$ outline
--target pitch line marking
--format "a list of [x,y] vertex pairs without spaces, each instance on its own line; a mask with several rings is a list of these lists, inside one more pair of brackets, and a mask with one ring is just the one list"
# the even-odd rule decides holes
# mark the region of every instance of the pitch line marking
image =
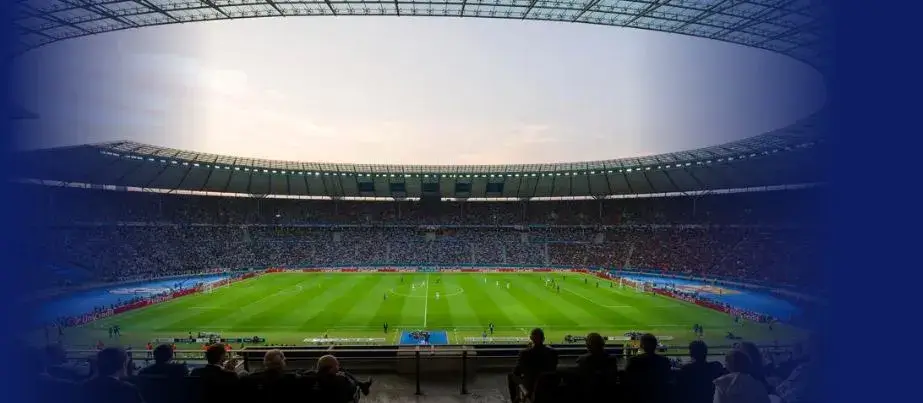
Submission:
[[[408,298],[427,298],[423,296],[405,294],[396,292],[393,288],[389,290],[390,293],[401,297]],[[460,295],[465,292],[462,287],[457,287],[457,289],[454,293],[442,295],[440,296],[445,298]]]
[[633,308],[633,306],[627,305],[604,305],[597,302],[589,298],[568,289],[563,290],[586,300],[596,305],[601,307],[613,309],[618,308]]

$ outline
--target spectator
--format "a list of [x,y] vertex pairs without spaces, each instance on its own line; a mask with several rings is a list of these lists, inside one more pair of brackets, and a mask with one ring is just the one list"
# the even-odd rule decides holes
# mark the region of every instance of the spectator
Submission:
[[224,382],[232,381],[238,378],[238,374],[235,370],[237,363],[236,359],[227,360],[227,354],[224,344],[216,344],[209,347],[205,352],[207,365],[201,368],[194,369],[191,373],[192,376],[198,377],[204,380],[210,380]]
[[227,354],[224,345],[219,343],[211,346],[205,352],[207,364],[205,367],[195,369],[191,371],[191,376],[199,378],[198,400],[208,402],[225,403],[234,396],[231,388],[239,378],[238,373],[234,371],[237,363],[236,359],[226,360]]
[[710,403],[714,395],[714,380],[726,373],[722,365],[717,362],[707,362],[708,347],[703,341],[697,340],[689,343],[689,352],[692,362],[683,366],[680,370],[677,377],[677,388],[678,394],[684,398],[684,401],[691,403]]
[[821,351],[816,344],[816,335],[808,341],[808,353],[797,358],[799,363],[787,378],[780,383],[776,389],[778,396],[786,403],[792,403],[815,402],[819,401],[820,395],[817,382],[818,378],[817,372],[819,369],[817,363],[819,359],[816,355]]
[[306,388],[299,388],[302,384],[297,376],[286,372],[286,360],[282,351],[275,349],[266,352],[263,361],[263,370],[247,375],[241,379],[242,389],[247,393],[254,394],[245,400],[252,401],[262,401],[271,402],[284,401],[292,396],[303,395],[308,392]]
[[141,370],[138,375],[149,376],[164,376],[172,378],[183,377],[189,374],[188,367],[184,364],[172,362],[174,356],[174,352],[171,346],[166,344],[161,344],[153,350],[153,355],[155,363]]
[[534,389],[536,381],[541,374],[555,371],[558,363],[558,355],[556,351],[544,344],[545,339],[543,330],[539,328],[534,328],[530,334],[530,343],[529,347],[520,352],[517,363],[512,373],[508,375],[508,386],[511,399],[514,403],[518,402],[519,396],[518,389],[521,384],[529,393]]
[[774,389],[768,381],[766,376],[767,370],[763,363],[762,354],[757,346],[751,342],[743,342],[738,345],[738,349],[745,354],[750,359],[749,370],[749,374],[765,386],[767,393],[772,394],[774,393]]
[[671,363],[669,359],[655,353],[659,342],[654,335],[648,333],[641,336],[640,343],[641,354],[633,357],[629,360],[625,372],[625,383],[632,400],[637,402],[654,403],[667,402],[670,398]]
[[339,362],[333,355],[325,355],[320,358],[317,363],[316,374],[316,390],[320,401],[332,403],[343,403],[357,400],[359,391],[366,395],[369,393],[369,388],[372,382],[359,382],[355,377],[348,373],[341,370]]
[[76,382],[80,382],[86,380],[87,374],[82,374],[74,368],[66,367],[66,353],[62,346],[58,344],[51,344],[45,347],[45,369],[47,374],[55,378]]
[[23,362],[25,366],[24,370],[25,380],[30,387],[26,392],[30,394],[31,399],[26,399],[42,403],[58,403],[70,401],[74,396],[77,389],[77,384],[68,380],[55,377],[49,374],[46,367],[41,359],[42,351],[29,349],[31,351],[25,351],[26,355],[21,357],[17,361]]
[[139,391],[135,386],[120,379],[126,372],[128,360],[127,354],[119,348],[110,347],[102,350],[97,354],[96,367],[96,373],[93,378],[83,383],[82,388],[83,400],[88,403],[140,403],[144,401]]
[[713,403],[769,403],[770,399],[764,384],[751,376],[752,370],[752,364],[747,354],[739,350],[733,350],[726,355],[726,363],[729,373],[720,377],[714,381],[715,387]]
[[580,393],[583,397],[582,401],[586,402],[611,400],[612,395],[615,391],[615,384],[617,380],[617,361],[605,351],[605,340],[599,333],[589,333],[586,339],[587,348],[588,352],[577,359],[577,371],[579,378],[578,382],[581,387]]
[[613,363],[612,358],[605,350],[605,341],[599,333],[589,333],[586,339],[587,353],[578,357],[577,361],[578,371],[585,375],[599,373],[608,371],[611,367]]

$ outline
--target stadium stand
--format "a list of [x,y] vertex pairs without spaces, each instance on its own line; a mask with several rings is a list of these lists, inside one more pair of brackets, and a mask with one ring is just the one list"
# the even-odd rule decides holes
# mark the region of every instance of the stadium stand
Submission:
[[[415,214],[416,202],[336,202],[239,199],[38,187],[48,208],[41,218],[51,228],[42,244],[54,252],[34,251],[39,267],[52,268],[70,267],[78,269],[86,282],[194,273],[216,268],[319,267],[342,265],[419,265],[444,266],[495,265],[640,268],[717,278],[723,277],[806,288],[821,285],[812,270],[816,255],[817,228],[810,225],[805,204],[815,191],[807,190],[707,196],[697,200],[679,197],[651,201],[655,208],[638,200],[622,200],[508,203],[472,202],[455,204],[434,215]],[[484,223],[478,213],[466,222],[468,208],[494,211],[492,223]],[[54,277],[72,284],[76,278]],[[299,213],[296,208],[310,209],[310,214]]]
[[[222,269],[348,265],[402,265],[441,266],[485,265],[632,268],[780,285],[819,292],[823,285],[815,272],[819,231],[808,203],[816,195],[809,185],[824,182],[819,114],[776,131],[723,145],[638,158],[539,165],[453,166],[400,166],[273,161],[191,152],[124,141],[28,152],[16,156],[14,176],[34,186],[24,189],[39,214],[29,218],[44,230],[40,239],[22,241],[22,253],[34,258],[35,289],[68,289],[94,283],[198,273]],[[754,353],[752,348],[713,348],[690,344],[690,360],[664,359],[652,334],[641,336],[644,353],[632,356],[633,348],[600,347],[591,333],[586,348],[553,345],[558,364],[545,366],[534,358],[537,339],[517,357],[521,345],[474,344],[427,351],[418,348],[322,345],[246,349],[236,353],[241,363],[213,346],[208,368],[177,376],[151,375],[174,358],[201,357],[202,353],[160,348],[175,355],[158,359],[157,368],[138,375],[138,355],[115,348],[64,355],[53,348],[20,358],[37,380],[40,401],[65,402],[78,395],[87,401],[154,402],[422,401],[421,380],[440,365],[462,372],[448,393],[428,383],[428,391],[439,397],[467,395],[478,401],[564,402],[577,401],[672,402],[736,401],[733,384],[766,386],[746,389],[752,401],[817,402],[813,379],[818,349],[808,348],[806,353],[770,350]],[[413,15],[547,20],[640,28],[720,40],[777,52],[823,69],[828,35],[822,28],[826,10],[814,2],[703,1],[547,2],[511,0],[425,3],[354,1],[303,2],[296,5],[273,2],[58,1],[18,3],[15,24],[21,33],[20,52],[89,34],[190,21],[297,15]],[[415,376],[415,388],[401,389],[401,382],[377,375],[373,385],[337,369],[395,366]],[[534,381],[508,392],[506,375],[491,377],[488,368],[514,369]],[[84,372],[64,368],[64,359],[88,361]],[[766,187],[809,189],[729,193]],[[406,197],[453,200],[431,203],[398,200]],[[728,368],[707,360],[727,353]],[[465,202],[470,198],[504,198],[505,202]],[[597,198],[593,200],[538,201],[543,198]],[[346,200],[370,197],[392,200],[368,202]]]

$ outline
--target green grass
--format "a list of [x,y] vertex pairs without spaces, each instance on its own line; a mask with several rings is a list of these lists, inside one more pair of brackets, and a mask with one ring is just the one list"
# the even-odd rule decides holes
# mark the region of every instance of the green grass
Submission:
[[[538,273],[501,273],[493,274],[452,273],[372,274],[281,273],[266,275],[214,290],[210,293],[189,296],[103,320],[69,331],[70,344],[89,346],[99,339],[109,344],[107,327],[120,324],[123,335],[119,342],[137,347],[156,337],[184,337],[188,332],[211,331],[226,337],[265,337],[269,344],[300,344],[304,338],[320,337],[326,332],[330,338],[363,337],[385,338],[387,344],[397,343],[400,330],[446,330],[451,343],[462,342],[464,337],[478,337],[491,321],[496,327],[495,336],[525,336],[532,327],[543,327],[549,342],[560,342],[565,334],[584,335],[589,332],[620,336],[628,331],[647,331],[659,336],[674,336],[673,345],[686,343],[693,338],[692,325],[698,323],[705,326],[705,339],[711,344],[729,344],[723,337],[728,330],[756,342],[786,342],[804,335],[797,329],[781,326],[770,332],[765,326],[753,323],[735,326],[729,316],[688,303],[661,296],[640,293],[629,287],[623,288],[584,274]],[[555,277],[562,286],[559,294],[544,285],[544,278]],[[382,324],[389,323],[389,333],[383,333]]]

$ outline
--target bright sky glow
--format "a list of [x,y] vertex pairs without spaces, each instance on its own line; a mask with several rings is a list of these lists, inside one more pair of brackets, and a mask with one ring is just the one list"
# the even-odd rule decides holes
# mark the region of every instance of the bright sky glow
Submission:
[[637,156],[715,145],[781,128],[817,110],[825,102],[821,76],[808,66],[776,54],[725,43],[668,34],[592,25],[449,18],[348,18],[296,17],[184,24],[110,33],[56,44],[29,53],[19,60],[22,104],[42,118],[22,125],[24,147],[43,147],[126,140],[197,151],[281,160],[372,163],[466,164],[562,162]]

